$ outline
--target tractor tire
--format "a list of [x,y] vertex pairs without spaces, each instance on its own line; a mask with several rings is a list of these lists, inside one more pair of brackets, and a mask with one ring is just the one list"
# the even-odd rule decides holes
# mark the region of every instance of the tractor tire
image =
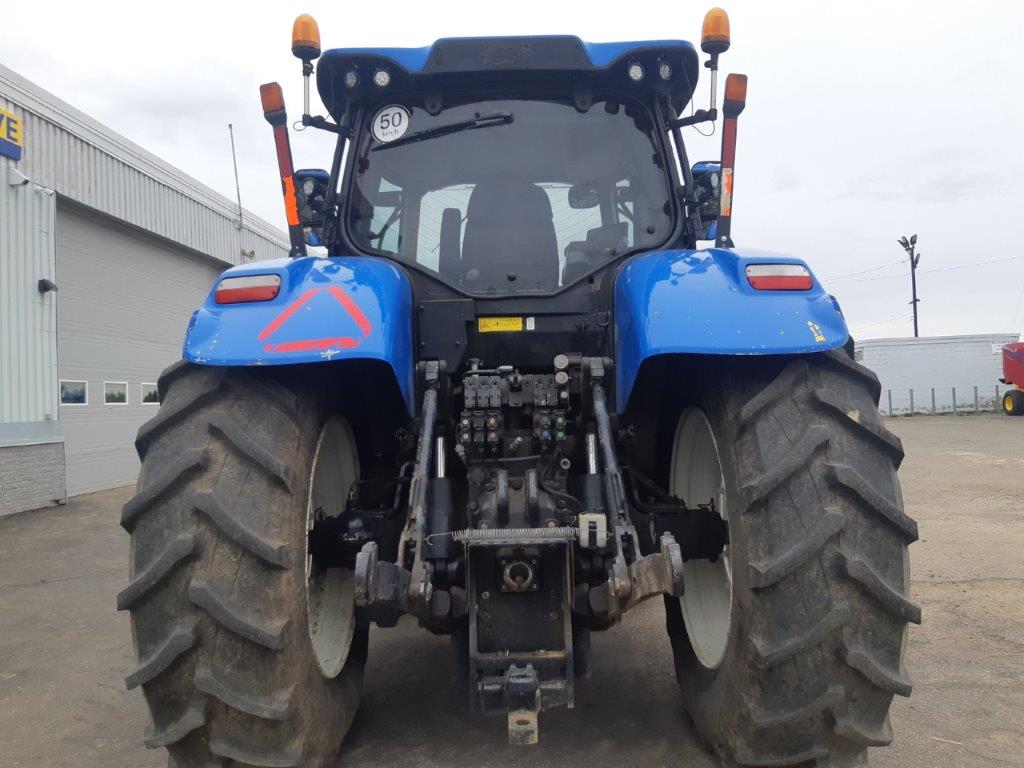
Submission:
[[[888,713],[893,694],[909,695],[912,686],[902,666],[908,622],[920,623],[920,609],[908,599],[909,569],[907,546],[917,538],[917,524],[904,513],[896,471],[904,455],[900,440],[883,426],[877,407],[880,386],[876,377],[841,350],[811,356],[731,363],[700,385],[700,407],[687,409],[679,418],[673,459],[678,487],[687,473],[710,478],[691,503],[703,503],[716,494],[730,529],[730,542],[716,570],[719,582],[692,579],[682,599],[666,599],[667,625],[684,704],[700,735],[726,766],[851,768],[867,765],[866,747],[889,744],[893,738]],[[711,434],[703,439],[719,455],[717,464],[680,446],[699,444],[701,429]]]
[[[317,634],[313,602],[333,595],[313,589],[306,542],[314,464],[329,423],[323,399],[315,392],[284,386],[265,372],[196,366],[181,362],[167,369],[159,379],[161,406],[157,416],[142,426],[135,443],[142,462],[137,494],[123,508],[122,525],[130,534],[130,584],[118,596],[118,609],[129,610],[139,665],[125,678],[128,688],[141,687],[154,720],[144,739],[148,748],[167,747],[172,767],[193,768],[204,766],[326,766],[337,752],[359,704],[366,653],[367,629],[355,627],[353,601],[343,654],[326,665],[313,641]],[[347,471],[349,485],[358,471],[358,458]]]
[[1007,415],[1012,416],[1024,414],[1024,393],[1020,390],[1014,389],[1006,392],[1002,399],[1003,412]]

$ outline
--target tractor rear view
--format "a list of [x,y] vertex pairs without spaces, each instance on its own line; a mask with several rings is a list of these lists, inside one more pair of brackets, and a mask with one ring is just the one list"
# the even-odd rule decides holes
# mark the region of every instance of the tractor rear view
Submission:
[[[139,660],[126,682],[142,688],[154,719],[146,745],[167,748],[176,766],[326,766],[335,758],[358,705],[371,623],[390,628],[407,613],[429,632],[451,635],[456,673],[474,710],[504,717],[512,744],[536,743],[544,709],[571,707],[591,668],[590,634],[609,628],[645,599],[661,598],[685,709],[724,766],[863,766],[867,747],[890,743],[889,704],[912,687],[902,664],[906,629],[921,613],[908,598],[908,548],[918,529],[904,512],[896,472],[904,452],[878,414],[879,381],[843,351],[849,335],[838,305],[799,258],[737,248],[731,237],[737,123],[746,99],[746,77],[729,75],[721,110],[716,104],[718,58],[729,46],[728,18],[716,8],[705,19],[701,45],[712,80],[709,109],[689,109],[702,62],[694,45],[678,40],[590,44],[573,37],[449,38],[422,49],[321,49],[315,21],[299,16],[292,41],[307,80],[303,124],[337,136],[330,168],[293,170],[281,87],[261,87],[264,114],[273,128],[292,246],[290,258],[232,268],[219,279],[187,328],[183,359],[160,377],[161,411],[137,435],[142,465],[137,494],[124,508],[123,525],[131,532],[131,581],[117,600],[130,613]],[[722,158],[690,166],[681,128],[721,119]],[[328,117],[310,114],[309,78],[314,74]]]

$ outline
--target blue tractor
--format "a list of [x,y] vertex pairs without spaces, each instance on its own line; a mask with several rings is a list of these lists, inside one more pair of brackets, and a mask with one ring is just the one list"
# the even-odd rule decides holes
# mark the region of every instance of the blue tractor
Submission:
[[[541,710],[570,706],[592,663],[589,639],[646,599],[662,598],[682,699],[701,735],[725,766],[864,766],[867,747],[890,742],[889,702],[911,690],[902,662],[907,625],[921,616],[908,597],[908,547],[918,529],[904,512],[896,474],[903,448],[878,415],[878,379],[852,359],[841,309],[801,259],[733,246],[731,227],[737,120],[745,102],[746,77],[729,75],[720,112],[715,101],[718,60],[729,45],[728,18],[716,8],[705,19],[701,45],[711,77],[709,109],[691,107],[702,61],[694,45],[676,40],[590,44],[569,36],[445,39],[421,49],[321,50],[316,23],[304,15],[295,24],[292,49],[303,62],[306,102],[301,124],[336,135],[328,170],[293,170],[281,88],[262,86],[263,108],[275,138],[291,240],[290,258],[230,268],[188,324],[183,359],[160,377],[161,410],[137,435],[142,465],[137,494],[123,509],[123,524],[131,533],[131,580],[117,602],[130,612],[139,660],[127,684],[142,687],[154,720],[145,743],[168,749],[175,766],[326,766],[334,759],[358,706],[370,624],[390,628],[406,613],[431,633],[451,635],[456,678],[476,711],[503,715],[513,744],[535,743]],[[722,158],[690,166],[681,128],[720,120]],[[310,114],[309,80],[313,73],[327,116]]]

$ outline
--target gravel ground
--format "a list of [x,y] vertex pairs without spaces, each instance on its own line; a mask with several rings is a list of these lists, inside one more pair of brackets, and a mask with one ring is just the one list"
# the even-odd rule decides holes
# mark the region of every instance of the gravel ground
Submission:
[[[924,607],[924,625],[911,628],[907,665],[915,683],[913,696],[893,703],[894,745],[871,752],[875,768],[1024,766],[1024,418],[984,416],[894,418],[887,423],[902,438],[908,455],[900,473],[907,509],[920,523],[921,540],[912,547],[913,598]],[[141,693],[124,691],[123,676],[133,663],[128,617],[113,611],[115,593],[127,582],[127,537],[117,524],[120,506],[132,491],[126,488],[75,498],[66,506],[0,520],[0,768],[72,767],[145,768],[167,765],[163,751],[146,751],[141,742],[147,716]],[[419,631],[412,622],[372,633],[365,702],[348,739],[341,766],[357,767],[508,766],[714,767],[683,715],[674,682],[660,604],[654,600],[632,612],[620,626],[593,639],[593,678],[578,685],[576,710],[543,713],[540,747],[514,750],[504,745],[504,723],[467,712],[449,680],[448,642]]]

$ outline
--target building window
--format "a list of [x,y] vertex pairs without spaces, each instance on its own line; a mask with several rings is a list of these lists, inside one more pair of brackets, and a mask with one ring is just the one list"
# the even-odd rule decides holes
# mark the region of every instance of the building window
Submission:
[[88,385],[86,381],[74,380],[60,380],[60,405],[86,405],[88,400]]
[[104,404],[127,404],[127,382],[104,382]]
[[143,404],[160,404],[160,397],[157,383],[141,383],[141,397],[140,399]]

